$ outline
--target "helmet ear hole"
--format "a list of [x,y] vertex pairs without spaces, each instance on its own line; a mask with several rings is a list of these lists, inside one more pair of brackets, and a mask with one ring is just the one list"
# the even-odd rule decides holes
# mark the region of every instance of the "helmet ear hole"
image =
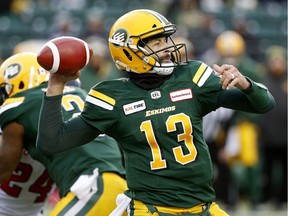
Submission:
[[132,61],[132,57],[129,52],[125,49],[123,49],[124,54],[125,54],[128,59],[128,60]]
[[24,82],[22,80],[19,84],[19,89],[23,89],[25,86]]

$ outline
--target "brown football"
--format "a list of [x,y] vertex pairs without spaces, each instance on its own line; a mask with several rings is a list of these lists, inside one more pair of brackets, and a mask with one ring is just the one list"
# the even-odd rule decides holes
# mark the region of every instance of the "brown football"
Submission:
[[40,65],[45,69],[51,73],[72,74],[76,72],[81,69],[87,65],[90,59],[93,54],[92,50],[86,42],[78,38],[69,36],[61,36],[63,37],[58,37],[51,40],[46,43],[41,49],[37,55],[37,60]]

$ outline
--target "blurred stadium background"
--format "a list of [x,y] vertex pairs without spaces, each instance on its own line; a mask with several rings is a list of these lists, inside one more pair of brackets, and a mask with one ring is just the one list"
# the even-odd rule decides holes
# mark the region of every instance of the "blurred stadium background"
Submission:
[[[84,39],[95,35],[107,38],[111,26],[118,17],[127,12],[134,9],[146,8],[155,10],[166,16],[169,20],[178,25],[180,34],[193,42],[195,55],[199,60],[213,47],[217,35],[226,30],[234,30],[241,34],[245,40],[248,55],[256,61],[261,63],[265,63],[266,52],[269,47],[276,45],[283,47],[287,50],[287,0],[216,0],[185,0],[1,0],[0,13],[0,63],[12,54],[18,50],[22,51],[37,50],[47,41],[52,38],[62,35],[69,35],[78,37]],[[282,216],[287,215],[287,203],[283,206],[276,207],[269,202],[252,209],[248,201],[244,199],[240,199],[235,210],[231,215],[238,216],[264,216],[273,215]],[[47,216],[52,203],[48,204],[45,213]]]
[[[165,15],[173,22],[177,24],[181,29],[195,44],[197,54],[201,54],[212,44],[211,41],[207,43],[207,38],[203,37],[203,32],[207,30],[209,34],[215,35],[226,29],[240,29],[250,36],[248,43],[253,55],[260,59],[268,47],[272,45],[281,45],[286,47],[287,43],[287,1],[259,0],[246,0],[240,1],[226,0],[207,0],[197,1],[183,0],[191,3],[186,5],[191,8],[182,8],[180,2],[176,0],[109,0],[1,0],[0,23],[0,56],[4,58],[8,57],[16,45],[20,42],[29,39],[48,39],[56,29],[67,22],[67,32],[76,36],[85,36],[88,30],[87,25],[91,19],[99,19],[103,28],[102,33],[107,33],[114,22],[119,16],[132,9],[147,8],[156,10]],[[196,16],[190,16],[196,20],[187,20],[182,23],[178,23],[181,13],[186,13],[190,11],[194,12]],[[257,39],[257,44],[252,41],[252,37]]]

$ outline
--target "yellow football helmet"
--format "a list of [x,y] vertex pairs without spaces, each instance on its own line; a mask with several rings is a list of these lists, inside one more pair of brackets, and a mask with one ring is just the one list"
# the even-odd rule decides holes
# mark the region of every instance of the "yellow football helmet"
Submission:
[[[156,71],[162,70],[162,74],[169,73],[170,70],[181,63],[179,49],[184,47],[186,51],[186,47],[185,44],[175,44],[170,36],[177,31],[177,27],[171,23],[163,16],[155,11],[143,9],[140,9],[129,12],[118,19],[111,28],[109,36],[109,47],[111,55],[116,64],[117,68],[124,71],[139,73],[144,73],[151,72],[152,69]],[[170,40],[172,45],[164,49],[171,49],[174,63],[171,65],[166,65],[162,64],[154,58],[152,56],[163,50],[153,51],[155,50],[150,49],[153,53],[148,54],[148,53],[144,48],[148,38],[156,38],[158,37],[165,37]]]
[[18,93],[23,91],[37,86],[46,81],[48,81],[49,77],[49,73],[39,65],[37,61],[37,57],[36,53],[28,52],[21,52],[23,53],[16,54],[10,57],[4,61],[0,67],[0,105],[8,98]]
[[215,48],[218,53],[222,56],[225,57],[229,56],[233,56],[237,57],[242,55],[244,53],[245,49],[245,42],[242,36],[238,33],[234,31],[223,31],[216,39],[215,44]]

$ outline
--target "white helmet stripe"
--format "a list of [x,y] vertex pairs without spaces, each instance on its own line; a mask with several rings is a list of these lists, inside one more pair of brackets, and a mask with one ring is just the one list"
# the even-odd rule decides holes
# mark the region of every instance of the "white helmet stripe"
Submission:
[[30,69],[30,73],[29,80],[28,89],[32,88],[33,86],[33,81],[35,70],[34,66],[33,65]]
[[165,25],[170,22],[162,15],[154,11],[150,10],[142,10],[152,14],[164,25]]

